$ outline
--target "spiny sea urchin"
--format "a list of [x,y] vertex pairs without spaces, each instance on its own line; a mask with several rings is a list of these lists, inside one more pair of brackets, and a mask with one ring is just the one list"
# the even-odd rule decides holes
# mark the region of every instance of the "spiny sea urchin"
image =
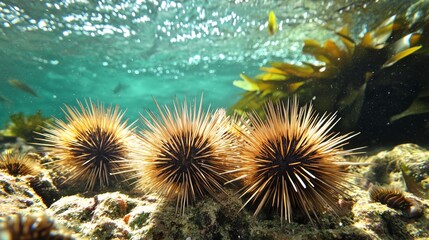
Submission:
[[234,180],[242,179],[244,184],[242,197],[249,196],[244,205],[251,203],[258,205],[254,215],[257,215],[266,205],[280,210],[281,218],[290,222],[292,217],[292,211],[299,210],[303,211],[312,222],[312,214],[317,218],[317,214],[322,212],[327,206],[334,210],[338,209],[337,205],[338,195],[345,195],[344,191],[347,187],[345,165],[350,164],[341,160],[341,156],[353,154],[355,149],[347,150],[342,149],[348,139],[356,135],[351,133],[343,135],[328,133],[337,122],[335,114],[318,116],[313,111],[312,104],[299,108],[298,100],[295,98],[286,104],[269,102],[265,107],[266,121],[262,120],[255,112],[248,114],[249,123],[245,123],[249,133],[243,132],[246,143],[243,148],[238,171],[242,175]]
[[65,105],[66,110],[64,112],[68,123],[58,119],[55,120],[54,124],[47,128],[46,133],[40,134],[46,137],[41,139],[44,143],[46,150],[59,160],[53,161],[71,174],[67,181],[86,183],[85,189],[92,190],[96,187],[101,187],[109,186],[120,174],[113,175],[112,173],[126,167],[122,160],[130,158],[136,151],[133,142],[135,139],[131,129],[127,122],[122,120],[124,112],[119,111],[118,105],[115,108],[109,107],[105,110],[104,106],[100,102],[96,104],[91,102],[85,101],[85,105],[78,101],[79,109]]
[[28,152],[22,153],[17,150],[8,149],[2,154],[0,154],[0,169],[5,169],[9,174],[14,176],[21,175],[37,175],[41,169],[41,165],[33,158],[26,153]]
[[177,99],[173,103],[173,110],[167,106],[162,107],[157,104],[159,115],[148,111],[149,118],[142,116],[143,123],[148,127],[141,135],[144,152],[145,171],[139,171],[136,176],[140,178],[139,185],[143,187],[148,184],[149,189],[164,195],[170,199],[176,199],[176,210],[183,214],[186,207],[200,197],[208,193],[216,198],[217,191],[222,191],[223,185],[228,180],[228,175],[220,174],[228,170],[228,161],[237,157],[237,152],[233,142],[234,134],[228,133],[230,124],[227,116],[221,112],[205,112],[202,108],[203,96],[198,105],[196,100],[188,106],[186,98],[182,106]]
[[0,220],[0,239],[5,240],[19,240],[23,239],[34,240],[69,240],[76,239],[56,226],[55,225],[53,219],[48,216],[43,214],[38,216],[34,215],[29,215],[25,216],[21,214],[15,214],[17,215],[12,215]]

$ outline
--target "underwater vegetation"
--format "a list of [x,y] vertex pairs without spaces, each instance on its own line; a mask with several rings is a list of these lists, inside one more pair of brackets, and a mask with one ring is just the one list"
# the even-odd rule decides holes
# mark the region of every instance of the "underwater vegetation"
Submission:
[[[323,44],[315,40],[309,39],[305,40],[302,52],[314,57],[316,63],[302,62],[297,65],[285,62],[271,62],[269,67],[261,67],[262,73],[254,77],[241,74],[241,79],[233,82],[235,86],[246,90],[241,99],[231,107],[231,111],[244,115],[250,111],[255,111],[262,116],[264,115],[263,106],[267,101],[286,101],[290,96],[295,95],[303,102],[313,101],[315,109],[321,112],[336,112],[343,119],[337,128],[344,131],[361,131],[364,137],[376,139],[386,134],[386,128],[393,129],[392,125],[404,129],[410,125],[408,121],[414,121],[416,126],[424,125],[424,120],[418,118],[429,112],[429,105],[428,98],[429,84],[426,77],[428,73],[425,64],[429,59],[429,21],[421,17],[410,20],[400,15],[394,15],[364,34],[360,41],[354,40],[347,25],[336,32],[339,42],[333,39],[328,39]],[[405,132],[414,130],[409,129]]]
[[0,154],[0,169],[5,169],[9,174],[14,176],[21,175],[36,175],[41,171],[41,166],[34,158],[30,157],[28,153],[22,153],[16,150],[7,149],[4,153]]
[[383,186],[373,185],[369,190],[370,198],[374,201],[379,202],[385,204],[389,207],[403,211],[404,215],[410,218],[420,217],[423,213],[423,205],[415,199],[409,197],[405,197],[402,191],[398,188],[394,186]]
[[246,196],[245,205],[252,203],[257,205],[255,216],[265,207],[272,206],[280,211],[281,219],[291,222],[293,212],[302,211],[311,220],[325,210],[327,206],[335,212],[339,208],[337,203],[340,196],[345,196],[345,190],[348,186],[347,180],[348,174],[344,166],[351,164],[342,160],[343,156],[354,154],[356,149],[344,150],[347,141],[356,135],[352,133],[341,135],[329,132],[338,121],[335,115],[316,116],[311,104],[300,108],[296,97],[285,104],[268,102],[264,107],[266,119],[262,120],[256,112],[248,114],[249,121],[246,127],[249,131],[244,135],[245,143],[241,154],[243,158],[238,163],[240,177],[244,182],[242,197]]
[[58,160],[54,160],[54,165],[64,170],[70,174],[67,181],[74,183],[84,183],[86,190],[92,190],[95,188],[101,188],[112,185],[115,180],[124,176],[120,174],[112,174],[120,171],[125,167],[122,161],[131,157],[137,151],[132,142],[135,142],[132,130],[132,126],[127,124],[127,120],[122,120],[124,112],[119,111],[119,106],[106,108],[100,103],[96,103],[85,101],[85,104],[78,102],[79,108],[66,106],[64,112],[66,115],[67,122],[57,119],[51,124],[44,129],[46,133],[41,133],[41,145]]
[[9,117],[10,121],[7,125],[5,129],[1,133],[2,135],[8,137],[18,137],[23,139],[29,142],[33,142],[37,136],[38,136],[36,132],[43,132],[44,127],[46,127],[52,120],[51,118],[47,118],[42,116],[42,111],[38,111],[33,115],[29,115],[27,116],[22,113],[17,113],[13,114]]
[[189,106],[185,98],[183,104],[176,99],[173,103],[173,107],[157,105],[160,114],[148,112],[149,117],[141,116],[146,128],[141,134],[143,159],[144,164],[137,164],[135,168],[141,168],[146,170],[137,172],[135,177],[139,177],[138,186],[142,188],[148,188],[152,191],[163,195],[170,199],[176,200],[176,211],[182,213],[188,205],[193,203],[198,199],[207,194],[215,198],[223,189],[224,183],[231,179],[228,175],[223,173],[230,169],[230,164],[238,158],[238,147],[234,141],[236,136],[228,130],[230,125],[229,118],[221,109],[214,111],[204,111],[202,107],[203,101],[202,95],[199,104],[196,99]]
[[40,215],[28,215],[16,214],[0,219],[0,238],[3,240],[18,240],[23,239],[34,240],[38,240],[42,239],[47,240],[71,240],[75,238],[61,229],[56,226],[53,219],[48,216],[44,214]]

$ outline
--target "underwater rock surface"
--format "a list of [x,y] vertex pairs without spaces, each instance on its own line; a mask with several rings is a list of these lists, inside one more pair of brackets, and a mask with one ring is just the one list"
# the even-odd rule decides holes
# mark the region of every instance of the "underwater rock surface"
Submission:
[[360,179],[363,185],[367,187],[369,184],[390,185],[394,185],[401,188],[402,190],[410,192],[417,196],[425,198],[429,198],[429,151],[415,144],[403,144],[395,147],[390,151],[383,151],[367,159],[366,162],[371,163],[364,171],[363,174],[365,177]]
[[87,198],[77,195],[64,197],[53,204],[50,208],[58,220],[58,222],[91,239],[144,239],[144,235],[147,231],[151,223],[148,220],[156,208],[157,202],[157,198],[151,197],[141,197],[134,198],[118,192],[100,194]]
[[19,212],[23,213],[27,213],[42,212],[47,209],[46,205],[44,204],[42,199],[29,185],[27,181],[24,177],[15,177],[8,174],[0,170],[0,217],[8,216],[8,215]]
[[[383,151],[367,158],[358,158],[357,161],[371,163],[365,167],[354,166],[351,170],[354,174],[354,178],[349,180],[357,185],[348,191],[349,198],[340,200],[339,205],[341,209],[337,216],[329,213],[321,214],[316,223],[312,224],[304,215],[296,214],[291,223],[285,222],[281,224],[279,215],[274,211],[265,210],[256,217],[252,216],[251,206],[241,210],[242,202],[234,189],[227,189],[227,194],[219,194],[218,201],[207,196],[188,208],[182,216],[177,215],[176,203],[163,200],[161,197],[127,190],[108,192],[77,194],[65,196],[58,200],[61,192],[57,192],[55,186],[46,187],[46,191],[36,191],[30,186],[33,178],[43,179],[44,184],[49,185],[51,173],[40,176],[14,177],[0,170],[0,186],[1,217],[16,213],[45,213],[53,217],[57,223],[76,233],[77,239],[425,239],[429,238],[429,201],[426,196],[427,190],[429,151],[417,145],[411,144],[402,144],[389,151]],[[404,195],[420,203],[424,211],[422,216],[411,218],[399,210],[371,200],[367,189],[372,185],[395,186],[404,191]],[[52,203],[49,208],[44,203]]]

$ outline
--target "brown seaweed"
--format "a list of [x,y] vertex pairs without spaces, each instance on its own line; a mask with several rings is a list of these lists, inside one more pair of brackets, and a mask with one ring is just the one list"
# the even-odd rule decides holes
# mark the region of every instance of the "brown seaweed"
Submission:
[[424,65],[429,60],[428,33],[429,21],[410,23],[403,17],[399,15],[394,15],[366,33],[359,41],[354,40],[347,25],[336,32],[340,42],[329,39],[323,43],[310,39],[304,41],[303,53],[314,57],[320,64],[316,64],[305,62],[297,65],[284,62],[271,62],[270,66],[261,68],[262,73],[254,77],[241,74],[241,80],[233,81],[234,85],[246,90],[241,99],[230,108],[230,112],[236,112],[242,115],[249,111],[254,111],[263,114],[261,107],[268,101],[285,101],[293,95],[297,95],[301,102],[313,101],[314,107],[319,111],[337,111],[343,119],[340,127],[342,131],[356,130],[376,133],[385,132],[386,124],[421,114],[429,113],[429,101],[426,101],[426,93],[429,86],[424,74],[419,72],[425,69]]

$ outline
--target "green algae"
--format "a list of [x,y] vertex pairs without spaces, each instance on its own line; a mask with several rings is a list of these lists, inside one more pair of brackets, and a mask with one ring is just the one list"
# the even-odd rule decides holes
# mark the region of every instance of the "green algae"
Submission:
[[6,127],[3,131],[3,135],[7,137],[18,137],[30,142],[34,141],[38,135],[37,133],[43,132],[45,127],[53,120],[50,118],[43,117],[41,111],[37,111],[34,115],[25,115],[22,112],[13,114],[9,117],[10,121],[7,123]]
[[132,220],[129,223],[130,227],[134,229],[140,228],[146,225],[150,217],[150,212],[143,212],[138,215]]

